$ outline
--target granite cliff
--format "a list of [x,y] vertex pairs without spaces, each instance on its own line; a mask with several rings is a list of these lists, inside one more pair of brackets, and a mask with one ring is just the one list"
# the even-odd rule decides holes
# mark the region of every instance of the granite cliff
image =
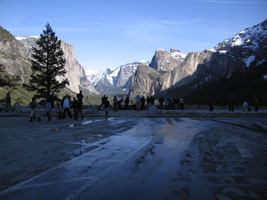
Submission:
[[[63,41],[61,41],[61,47],[64,53],[64,57],[66,61],[65,66],[65,68],[67,72],[65,76],[66,77],[67,77],[69,81],[69,85],[68,88],[73,91],[77,93],[78,93],[80,89],[85,90],[86,90],[90,93],[94,94],[98,94],[98,93],[94,87],[89,80],[88,80],[83,67],[77,60],[75,57],[74,50],[74,46]],[[38,38],[38,36],[31,36],[27,37],[16,37],[19,42],[24,45],[24,46],[29,54],[32,54],[32,46],[36,46],[36,41]],[[59,80],[63,79],[63,77],[58,77]]]
[[[150,65],[146,67],[146,70],[136,70],[131,82],[129,95],[134,96],[138,94],[146,96],[149,95],[159,95],[164,91],[174,87],[180,87],[188,84],[194,81],[196,83],[194,87],[197,87],[203,83],[229,77],[235,72],[241,71],[252,65],[256,65],[267,61],[267,19],[261,23],[239,32],[232,38],[223,41],[210,50],[205,50],[201,52],[191,52],[186,55],[177,50],[171,49],[170,52],[160,49],[155,52]],[[155,78],[155,71],[158,72],[156,78],[152,81],[151,76]],[[176,57],[172,55],[176,53]]]
[[28,81],[30,77],[31,73],[31,66],[30,55],[26,50],[23,44],[22,44],[18,41],[17,41],[15,37],[2,27],[0,25],[0,64],[2,64],[5,66],[5,70],[8,74],[21,76],[20,77],[20,78],[24,83]]

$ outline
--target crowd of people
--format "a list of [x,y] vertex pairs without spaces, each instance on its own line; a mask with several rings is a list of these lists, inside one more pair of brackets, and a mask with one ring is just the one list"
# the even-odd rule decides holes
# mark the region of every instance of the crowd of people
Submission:
[[[105,94],[101,99],[101,103],[99,106],[99,108],[104,110],[106,118],[108,116],[109,112],[113,107],[113,112],[118,112],[118,110],[123,110],[134,109],[137,111],[149,109],[150,107],[155,106],[160,109],[173,110],[185,110],[184,104],[185,105],[183,98],[165,98],[161,96],[157,99],[153,96],[141,97],[138,94],[135,98],[131,99],[127,95],[124,100],[123,96],[120,97],[114,96],[111,103],[108,98]],[[80,116],[82,120],[84,117],[82,110],[83,106],[83,95],[81,90],[77,95],[77,96],[72,98],[68,95],[65,95],[61,100],[58,96],[52,100],[47,98],[44,103],[45,110],[48,121],[52,120],[51,114],[52,108],[56,107],[58,114],[58,119],[65,119],[67,114],[70,119],[78,120]],[[29,104],[30,112],[30,121],[31,123],[35,118],[37,121],[41,121],[39,110],[40,106],[36,98],[34,96]],[[6,112],[10,111],[12,110],[11,101],[11,95],[10,90],[6,95],[5,99],[6,107]],[[234,113],[235,107],[235,103],[233,99],[229,103],[229,111]],[[250,108],[246,99],[242,106],[244,111],[251,111],[251,106]],[[259,108],[259,100],[257,99],[254,106],[255,108],[255,112],[258,112]],[[209,105],[209,110],[212,111],[214,110],[214,104],[212,100]],[[155,104],[156,99],[158,101],[157,106]],[[56,105],[53,103],[56,102]]]
[[[168,98],[164,99],[162,95],[159,99],[157,99],[152,96],[147,96],[146,99],[143,95],[141,98],[138,94],[135,98],[134,97],[131,101],[128,95],[124,100],[123,95],[119,100],[117,96],[113,96],[113,105],[111,105],[110,101],[106,95],[104,95],[101,100],[101,104],[99,107],[104,109],[106,113],[107,117],[110,109],[113,107],[113,112],[118,112],[118,110],[122,110],[135,109],[136,111],[145,110],[149,108],[151,106],[155,106],[155,101],[158,100],[159,102],[158,108],[161,109],[165,109],[170,110],[172,109],[177,110],[179,109],[184,110],[184,102],[183,98],[177,99],[179,98]],[[130,101],[132,104],[131,108],[130,106]]]
[[[58,118],[59,120],[64,119],[66,118],[66,114],[68,115],[70,119],[79,120],[79,114],[82,120],[84,117],[82,112],[83,102],[83,95],[81,90],[77,95],[78,96],[71,99],[70,95],[65,95],[62,99],[58,98],[56,98],[56,106],[58,113]],[[34,118],[38,120],[36,121],[41,121],[39,110],[40,107],[38,102],[34,96],[30,104],[30,120],[28,121],[32,122]],[[45,107],[46,115],[49,122],[52,118],[51,116],[51,112],[53,105],[54,101],[49,99],[46,99],[45,103]],[[72,107],[73,112],[69,111]]]

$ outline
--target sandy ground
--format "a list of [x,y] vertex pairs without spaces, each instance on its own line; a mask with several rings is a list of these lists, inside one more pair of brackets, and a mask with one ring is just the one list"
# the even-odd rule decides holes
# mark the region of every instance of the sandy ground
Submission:
[[267,199],[267,135],[254,124],[257,123],[264,124],[267,118],[188,118],[168,117],[158,118],[112,117],[108,119],[96,117],[87,117],[83,120],[75,121],[68,119],[63,121],[55,119],[48,123],[44,118],[41,122],[28,123],[26,117],[1,117],[0,126],[0,199],[220,199]]

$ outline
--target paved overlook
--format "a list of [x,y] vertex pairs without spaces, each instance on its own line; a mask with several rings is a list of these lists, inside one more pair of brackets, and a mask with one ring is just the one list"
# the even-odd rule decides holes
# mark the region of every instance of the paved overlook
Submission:
[[29,123],[27,117],[1,117],[0,126],[0,199],[99,199],[238,199],[267,199],[267,175],[266,171],[267,159],[267,135],[254,124],[266,122],[266,118],[233,118],[229,117],[219,118],[199,117],[195,118],[173,117],[155,117],[151,118],[135,117],[111,117],[107,119],[100,117],[87,117],[83,120],[78,121],[53,119],[49,123],[44,119],[40,122]]

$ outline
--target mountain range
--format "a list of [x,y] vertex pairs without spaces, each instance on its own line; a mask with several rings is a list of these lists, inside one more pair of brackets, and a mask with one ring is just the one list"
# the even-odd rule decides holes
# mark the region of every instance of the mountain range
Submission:
[[[265,65],[267,58],[267,19],[262,22],[237,33],[234,37],[224,40],[209,50],[204,50],[201,52],[190,52],[187,54],[175,49],[166,50],[162,49],[157,49],[151,61],[143,61],[130,63],[120,66],[113,70],[108,68],[105,72],[101,72],[90,70],[85,71],[74,55],[74,46],[63,41],[61,46],[63,50],[66,61],[66,67],[67,73],[66,75],[70,82],[69,89],[77,93],[81,89],[86,90],[88,94],[127,94],[132,97],[138,95],[146,96],[153,95],[181,96],[176,88],[184,87],[189,90],[198,88],[210,82],[232,77],[234,73],[243,71],[250,68],[261,64]],[[32,51],[32,46],[36,45],[37,36],[21,37],[15,37],[0,26],[0,63],[4,65],[8,73],[12,75],[20,75],[22,82],[28,82],[31,73],[30,62]]]
[[173,96],[178,96],[183,94],[176,94],[173,89],[171,94],[168,90],[172,88],[184,87],[194,82],[193,88],[196,88],[204,83],[219,80],[223,78],[231,77],[233,73],[238,72],[255,65],[266,63],[267,50],[267,19],[261,23],[239,32],[232,38],[225,40],[209,50],[205,50],[201,52],[191,52],[186,55],[179,53],[182,56],[176,61],[172,59],[170,55],[173,51],[169,52],[162,50],[157,50],[150,65],[139,65],[131,80],[129,96],[136,96],[137,94],[146,96],[149,95],[154,95],[158,96],[162,94]]
[[[246,67],[250,67],[251,63],[256,60],[260,63],[266,61],[266,41],[267,35],[266,28],[267,20],[263,21],[263,22],[239,32],[233,37],[222,41],[222,42],[214,46],[214,48],[200,52],[190,52],[187,54],[173,48],[169,51],[162,49],[157,49],[151,61],[152,62],[137,62],[123,65],[113,70],[108,69],[104,72],[96,73],[97,72],[87,74],[89,79],[100,93],[111,93],[126,92],[132,97],[138,94],[142,96],[167,94],[169,89],[183,86],[193,82],[195,82],[195,88],[206,82],[212,81],[227,77],[231,77],[232,73],[237,72]],[[127,71],[127,73],[122,72]]]
[[135,62],[122,65],[113,70],[107,68],[105,72],[102,72],[94,70],[88,70],[86,71],[88,79],[90,80],[98,92],[108,94],[114,94],[118,93],[127,94],[129,91],[130,84],[131,78],[135,72],[137,68],[137,66],[141,64],[145,64],[147,65],[150,63],[145,61],[141,61],[139,62]]

